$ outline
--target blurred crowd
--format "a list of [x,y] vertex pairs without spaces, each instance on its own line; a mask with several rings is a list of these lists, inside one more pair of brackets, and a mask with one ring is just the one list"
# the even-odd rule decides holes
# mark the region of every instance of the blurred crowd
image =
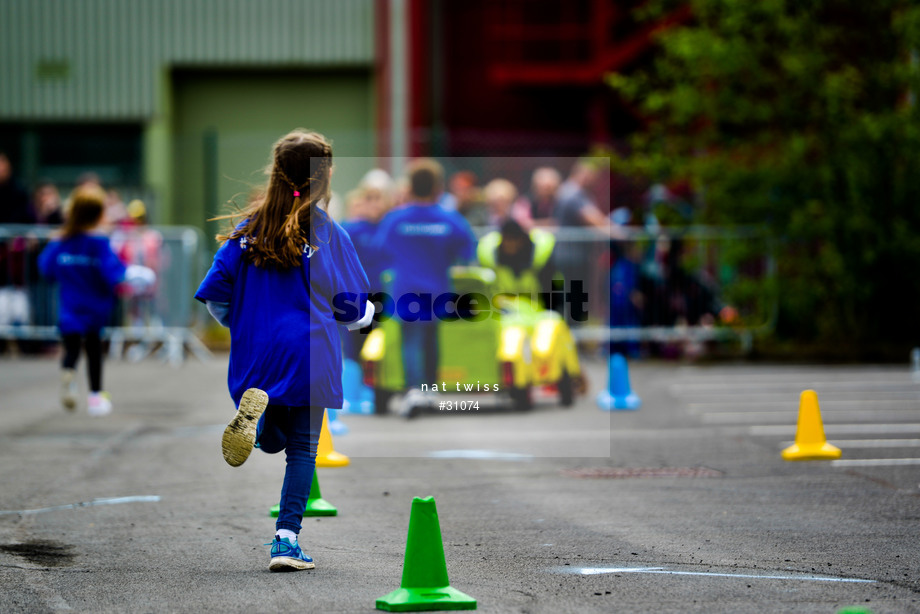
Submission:
[[[440,163],[430,160],[440,179],[435,206],[463,218],[480,241],[473,263],[509,271],[512,280],[535,275],[543,292],[571,291],[574,281],[590,296],[588,324],[615,327],[644,327],[707,326],[736,317],[735,312],[721,303],[707,272],[685,267],[685,243],[668,230],[671,225],[687,224],[692,214],[691,196],[680,188],[652,185],[631,202],[610,204],[609,170],[588,158],[576,160],[569,169],[541,166],[532,170],[528,185],[518,185],[502,176],[483,181],[471,170],[459,170],[447,175]],[[354,189],[330,204],[330,213],[348,229],[370,278],[379,288],[380,260],[374,252],[374,231],[386,215],[411,203],[412,197],[408,179],[376,168],[365,175]],[[66,214],[68,201],[53,182],[40,180],[31,192],[16,178],[8,156],[0,151],[0,224],[61,225]],[[126,264],[140,264],[159,270],[162,237],[146,226],[146,207],[138,199],[125,204],[116,190],[107,189],[103,229],[110,237],[113,248]],[[0,326],[30,323],[29,288],[43,283],[30,261],[37,257],[38,247],[21,238],[0,241]],[[148,297],[134,297],[117,316],[124,325],[147,325],[155,315]],[[651,344],[623,343],[615,348],[631,356],[668,350]],[[74,190],[88,186],[102,187],[98,176],[87,172],[78,178]],[[571,327],[580,327],[586,322],[566,312]],[[564,312],[564,305],[547,303],[546,307]]]
[[[573,291],[573,282],[590,295],[588,320],[590,324],[614,327],[657,327],[708,326],[736,319],[736,310],[722,303],[705,271],[689,269],[685,263],[686,243],[667,226],[688,223],[693,212],[686,191],[653,184],[637,202],[609,208],[608,171],[588,158],[577,160],[565,174],[557,168],[545,165],[532,170],[529,185],[519,187],[506,178],[496,177],[482,184],[475,173],[464,169],[447,176],[438,162],[429,161],[440,174],[441,191],[434,205],[462,217],[480,238],[475,264],[509,271],[510,278],[520,279],[529,273],[537,277],[545,297],[555,290]],[[367,174],[345,198],[343,209],[331,211],[350,232],[373,284],[380,272],[376,264],[384,260],[375,252],[374,229],[390,212],[412,204],[413,197],[406,177],[393,177],[377,168]],[[643,344],[634,342],[614,344],[612,349],[634,356],[651,352],[669,355],[698,351],[687,344]],[[577,328],[585,322],[565,311],[570,326]],[[538,256],[549,234],[551,247],[549,257]],[[512,285],[494,289],[496,293],[521,291]],[[546,303],[546,307],[563,311],[566,305]]]
[[[31,191],[16,177],[10,160],[6,152],[0,151],[0,225],[13,224],[29,224],[55,226],[63,224],[70,196],[66,199],[62,198],[58,185],[49,179],[40,179]],[[137,200],[126,205],[117,190],[110,189],[106,190],[105,216],[104,226],[110,230],[120,226],[132,226],[145,223],[146,209],[141,201]],[[104,189],[99,176],[92,172],[85,172],[78,176],[70,194],[87,187]]]

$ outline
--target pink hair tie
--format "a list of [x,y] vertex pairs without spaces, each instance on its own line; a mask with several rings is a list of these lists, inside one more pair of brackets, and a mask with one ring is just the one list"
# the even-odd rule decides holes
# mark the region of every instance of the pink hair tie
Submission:
[[294,197],[300,197],[300,192],[296,190],[294,190],[293,193]]

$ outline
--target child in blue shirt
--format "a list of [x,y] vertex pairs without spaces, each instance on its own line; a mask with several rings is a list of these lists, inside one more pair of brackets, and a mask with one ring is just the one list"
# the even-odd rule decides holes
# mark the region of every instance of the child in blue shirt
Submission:
[[111,248],[108,238],[96,232],[103,221],[105,194],[101,188],[87,187],[76,190],[61,236],[48,244],[39,257],[39,271],[47,278],[58,283],[59,303],[59,326],[64,348],[61,401],[65,408],[72,411],[77,405],[75,371],[83,344],[87,355],[89,387],[88,413],[93,416],[104,416],[113,410],[108,394],[102,391],[102,348],[100,334],[102,328],[109,324],[117,299],[117,286],[126,281],[139,287],[153,284],[154,276],[152,270],[139,266],[125,267]]
[[[406,415],[411,418],[413,406],[425,404],[420,386],[438,381],[439,348],[438,343],[438,319],[444,315],[434,313],[406,300],[411,294],[428,295],[431,300],[426,303],[433,305],[437,297],[451,291],[449,272],[451,265],[469,262],[474,256],[476,241],[470,226],[460,214],[436,206],[443,185],[443,171],[438,163],[429,159],[419,159],[409,166],[410,202],[386,215],[380,223],[374,242],[382,256],[384,268],[389,268],[393,274],[391,294],[397,305],[397,316],[401,322],[402,354],[406,384],[409,389],[404,405]],[[401,310],[401,301],[408,307]]]
[[332,305],[335,295],[363,296],[354,322],[342,322],[354,330],[367,325],[373,317],[373,306],[367,301],[368,281],[346,232],[319,207],[329,199],[332,167],[332,147],[321,134],[296,129],[275,143],[269,181],[265,195],[241,213],[242,221],[229,234],[217,237],[224,242],[195,295],[221,324],[230,327],[231,345],[228,381],[230,393],[239,409],[224,432],[222,443],[224,459],[234,467],[243,463],[255,445],[269,454],[286,450],[286,466],[269,569],[273,571],[312,569],[315,563],[303,553],[297,541],[315,467],[315,458],[325,408],[342,408],[342,358],[337,319]]

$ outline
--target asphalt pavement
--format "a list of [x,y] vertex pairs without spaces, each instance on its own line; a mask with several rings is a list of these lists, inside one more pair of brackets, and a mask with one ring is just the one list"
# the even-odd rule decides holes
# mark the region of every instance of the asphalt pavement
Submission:
[[[412,497],[435,497],[451,586],[477,599],[479,611],[532,613],[605,612],[836,612],[852,606],[876,613],[920,612],[920,389],[905,366],[815,366],[630,362],[631,384],[644,403],[638,411],[600,412],[593,397],[606,382],[606,364],[586,358],[591,391],[566,410],[541,397],[531,413],[511,413],[487,396],[444,395],[448,400],[480,400],[480,410],[430,412],[410,422],[394,416],[339,415],[350,431],[334,438],[335,449],[352,459],[347,467],[318,470],[323,497],[338,508],[338,517],[306,518],[300,542],[317,563],[314,571],[274,575],[267,570],[273,522],[268,509],[278,501],[284,457],[256,452],[241,468],[231,468],[222,461],[219,436],[234,410],[226,390],[226,355],[204,363],[191,358],[178,368],[149,359],[138,364],[108,360],[104,374],[116,411],[104,419],[62,410],[58,402],[58,365],[54,358],[0,358],[0,612],[372,612],[377,598],[400,586]],[[795,437],[800,392],[816,389],[828,440],[844,450],[840,461],[787,462],[779,454]]]

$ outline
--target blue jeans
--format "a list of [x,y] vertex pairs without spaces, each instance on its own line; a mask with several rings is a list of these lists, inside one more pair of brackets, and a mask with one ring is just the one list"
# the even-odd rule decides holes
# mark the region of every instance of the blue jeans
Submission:
[[276,405],[268,405],[264,413],[264,423],[258,438],[260,449],[270,455],[286,449],[286,468],[281,494],[279,513],[275,529],[288,529],[299,535],[303,515],[312,484],[319,438],[325,409],[318,407],[291,407]]
[[402,341],[402,353],[405,381],[407,388],[418,388],[423,383],[431,384],[437,381],[439,356],[438,333],[438,321],[431,321],[403,322],[401,327]]

